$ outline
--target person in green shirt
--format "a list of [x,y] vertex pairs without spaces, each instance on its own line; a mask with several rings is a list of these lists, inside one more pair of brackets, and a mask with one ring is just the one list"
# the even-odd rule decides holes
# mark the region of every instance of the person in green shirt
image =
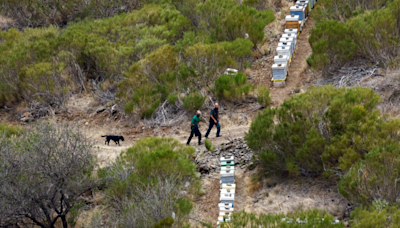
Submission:
[[198,144],[200,145],[204,144],[201,141],[201,134],[199,130],[199,125],[201,112],[198,110],[196,115],[192,118],[191,123],[191,132],[186,145],[189,145],[191,140],[194,135],[197,136],[198,136]]

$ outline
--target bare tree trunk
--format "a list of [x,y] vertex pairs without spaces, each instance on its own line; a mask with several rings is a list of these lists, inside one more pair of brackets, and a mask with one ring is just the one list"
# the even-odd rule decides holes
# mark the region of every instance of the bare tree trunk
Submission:
[[67,219],[66,221],[66,216],[64,215],[59,216],[61,217],[62,223],[63,224],[63,228],[68,228]]

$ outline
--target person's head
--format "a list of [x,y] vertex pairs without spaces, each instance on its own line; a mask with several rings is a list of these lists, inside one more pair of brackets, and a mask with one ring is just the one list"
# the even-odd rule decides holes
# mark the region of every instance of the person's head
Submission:
[[198,109],[196,114],[199,118],[201,114],[201,113],[200,109],[199,111]]
[[215,108],[218,109],[219,108],[219,104],[217,103],[215,103]]

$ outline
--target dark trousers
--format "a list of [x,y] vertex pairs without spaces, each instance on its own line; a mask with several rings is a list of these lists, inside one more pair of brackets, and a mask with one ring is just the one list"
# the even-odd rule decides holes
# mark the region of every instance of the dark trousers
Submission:
[[198,141],[200,145],[201,139],[201,134],[199,130],[198,126],[192,126],[191,128],[191,132],[187,142],[187,144],[190,144],[190,142],[192,138],[194,135],[198,136]]
[[210,132],[214,125],[216,125],[217,129],[216,137],[217,135],[217,138],[220,134],[220,125],[218,121],[216,124],[212,121],[210,121],[208,130],[207,131],[205,135],[206,139],[207,138]]

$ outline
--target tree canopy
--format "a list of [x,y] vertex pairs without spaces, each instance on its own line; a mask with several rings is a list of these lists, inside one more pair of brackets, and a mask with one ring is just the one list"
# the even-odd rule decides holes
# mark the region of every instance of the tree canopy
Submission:
[[92,144],[83,134],[68,126],[55,126],[48,124],[40,124],[34,126],[17,138],[0,137],[0,227],[12,227],[23,224],[49,228],[54,228],[57,221],[61,220],[64,228],[68,228],[67,216],[76,203],[78,197],[95,186],[96,182],[91,175],[95,165]]

